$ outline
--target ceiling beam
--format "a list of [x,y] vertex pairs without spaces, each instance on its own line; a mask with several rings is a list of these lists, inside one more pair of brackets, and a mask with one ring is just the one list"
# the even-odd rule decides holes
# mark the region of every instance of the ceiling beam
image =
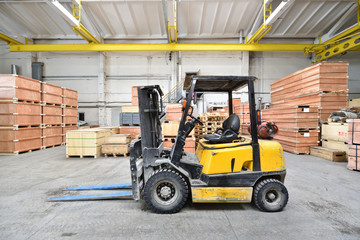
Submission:
[[25,45],[14,45],[10,46],[10,52],[78,52],[89,51],[87,52],[96,51],[304,51],[305,48],[311,48],[317,46],[312,44],[180,44],[168,43],[166,44],[47,44]]
[[[83,38],[90,43],[95,43],[99,44],[102,40],[99,40],[95,37],[81,24],[80,19],[80,15],[78,19],[77,20],[77,16],[75,16],[66,9],[59,1],[55,0],[46,0],[49,6],[50,6],[66,20],[72,27],[75,32],[76,32]],[[81,5],[79,1],[74,0],[77,4],[79,13],[79,15],[81,10]]]
[[[357,4],[353,4],[342,16],[337,22],[328,32],[317,39],[316,39],[314,43],[316,44],[325,43],[334,38],[335,36],[340,34],[339,32],[337,35],[338,30],[344,25],[346,21],[353,17],[356,12],[357,8]],[[349,29],[349,28],[341,32],[343,33],[347,30]],[[351,26],[354,27],[354,26],[355,25]]]
[[12,45],[22,45],[24,44],[4,34],[0,33],[0,40],[5,41],[7,44]]
[[[271,28],[273,23],[289,8],[294,1],[295,0],[292,0],[282,1],[277,8],[273,11],[271,13],[268,17],[266,12],[271,11],[271,2],[273,1],[268,0],[264,0],[264,6],[262,9],[264,17],[263,24],[255,31],[256,27],[255,27],[258,23],[259,19],[262,17],[258,17],[258,18],[250,33],[247,37],[247,43],[258,43],[260,39],[261,39],[269,32]],[[261,16],[261,13],[260,15],[257,16]]]

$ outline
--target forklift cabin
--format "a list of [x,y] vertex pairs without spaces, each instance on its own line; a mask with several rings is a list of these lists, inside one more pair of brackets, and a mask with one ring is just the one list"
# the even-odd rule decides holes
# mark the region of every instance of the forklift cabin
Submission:
[[[138,87],[139,108],[141,132],[141,139],[132,141],[130,148],[130,163],[132,182],[132,193],[135,200],[144,199],[148,207],[156,213],[174,213],[180,210],[189,198],[196,203],[206,202],[227,203],[245,203],[254,202],[259,209],[265,211],[279,211],[284,208],[288,200],[287,188],[283,185],[286,173],[283,150],[280,144],[274,141],[258,140],[257,131],[257,116],[255,106],[254,82],[257,78],[249,76],[209,76],[187,75],[184,84],[186,95],[183,106],[181,119],[176,139],[171,151],[164,149],[162,139],[160,117],[162,113],[161,89],[158,85]],[[233,115],[232,92],[248,85],[248,92],[251,126],[251,138],[238,136],[238,128],[233,129],[236,133],[236,139],[226,142],[215,143],[204,139],[200,140],[195,155],[183,152],[186,138],[197,124],[203,124],[199,119],[192,115],[191,103],[196,96],[196,92],[219,92],[228,93],[229,117],[228,122],[234,120],[237,126],[238,117]],[[187,120],[189,116],[192,120]]]

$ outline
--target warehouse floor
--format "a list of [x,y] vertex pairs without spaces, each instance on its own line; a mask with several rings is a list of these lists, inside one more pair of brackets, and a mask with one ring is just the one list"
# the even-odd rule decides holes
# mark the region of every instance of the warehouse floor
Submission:
[[288,172],[286,183],[290,196],[289,202],[284,211],[277,213],[264,213],[249,204],[188,204],[180,213],[172,215],[158,215],[147,211],[144,203],[126,200],[71,202],[46,202],[46,198],[68,194],[62,191],[65,187],[92,184],[109,184],[129,182],[129,158],[105,158],[93,159],[65,158],[65,146],[13,156],[0,156],[0,239],[111,239],[246,239],[360,239],[360,193],[359,189],[360,173],[347,170],[346,163],[336,163],[310,156],[286,154],[286,160]]

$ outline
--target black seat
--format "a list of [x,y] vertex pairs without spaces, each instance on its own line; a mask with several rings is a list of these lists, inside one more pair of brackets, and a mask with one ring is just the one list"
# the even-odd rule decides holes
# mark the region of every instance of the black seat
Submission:
[[211,143],[230,143],[238,138],[238,132],[240,128],[240,120],[238,116],[234,114],[233,114],[227,118],[223,123],[222,126],[224,128],[219,128],[212,134],[208,134],[203,137],[207,140]]

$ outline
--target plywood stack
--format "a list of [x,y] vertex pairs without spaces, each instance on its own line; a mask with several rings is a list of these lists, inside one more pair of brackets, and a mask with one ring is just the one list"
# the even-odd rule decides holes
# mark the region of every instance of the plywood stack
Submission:
[[273,138],[282,144],[284,150],[292,153],[299,154],[310,154],[310,146],[314,146],[318,145],[319,141],[319,130],[318,123],[319,119],[318,112],[316,107],[304,106],[286,106],[282,107],[267,109],[262,110],[262,121],[273,121],[277,125],[279,129],[278,134]]
[[169,121],[180,121],[182,116],[182,104],[178,103],[169,103],[166,107],[166,120]]
[[41,103],[42,113],[42,131],[43,129],[42,138],[42,146],[43,148],[56,146],[61,145],[63,141],[62,132],[62,97],[63,91],[61,87],[50,83],[43,82],[41,83],[42,99]]
[[41,148],[42,144],[42,132],[40,127],[41,123],[41,108],[40,104],[41,98],[41,85],[40,81],[15,75],[0,75],[0,154],[16,154]]
[[129,144],[131,141],[131,135],[129,134],[112,134],[105,137],[105,140],[103,144],[101,150],[103,155],[104,154],[106,158],[109,155],[116,157],[119,155],[127,156],[130,150]]
[[346,107],[347,101],[348,62],[325,62],[323,63],[318,63],[296,72],[276,81],[271,84],[271,107],[274,108],[289,106],[310,105],[308,106],[318,107],[319,111],[319,117],[321,121],[327,121],[327,119],[332,112],[337,111],[341,108]]
[[111,131],[97,128],[92,128],[88,129],[85,129],[69,131],[66,134],[66,157],[78,156],[78,157],[82,158],[85,156],[91,156],[95,158],[99,157],[101,154],[101,147],[104,142],[107,135],[110,135],[110,132]]
[[138,105],[138,87],[141,87],[139,86],[133,86],[132,89],[132,105]]
[[349,151],[348,164],[347,168],[351,170],[355,170],[359,171],[360,169],[360,119],[349,119],[347,120],[348,128],[348,137]]
[[205,134],[211,134],[215,132],[218,128],[222,128],[222,123],[226,120],[227,116],[217,113],[204,113],[199,115],[200,120],[203,124],[204,125],[196,124],[194,130],[196,142],[196,147],[199,141],[199,140],[203,138]]

